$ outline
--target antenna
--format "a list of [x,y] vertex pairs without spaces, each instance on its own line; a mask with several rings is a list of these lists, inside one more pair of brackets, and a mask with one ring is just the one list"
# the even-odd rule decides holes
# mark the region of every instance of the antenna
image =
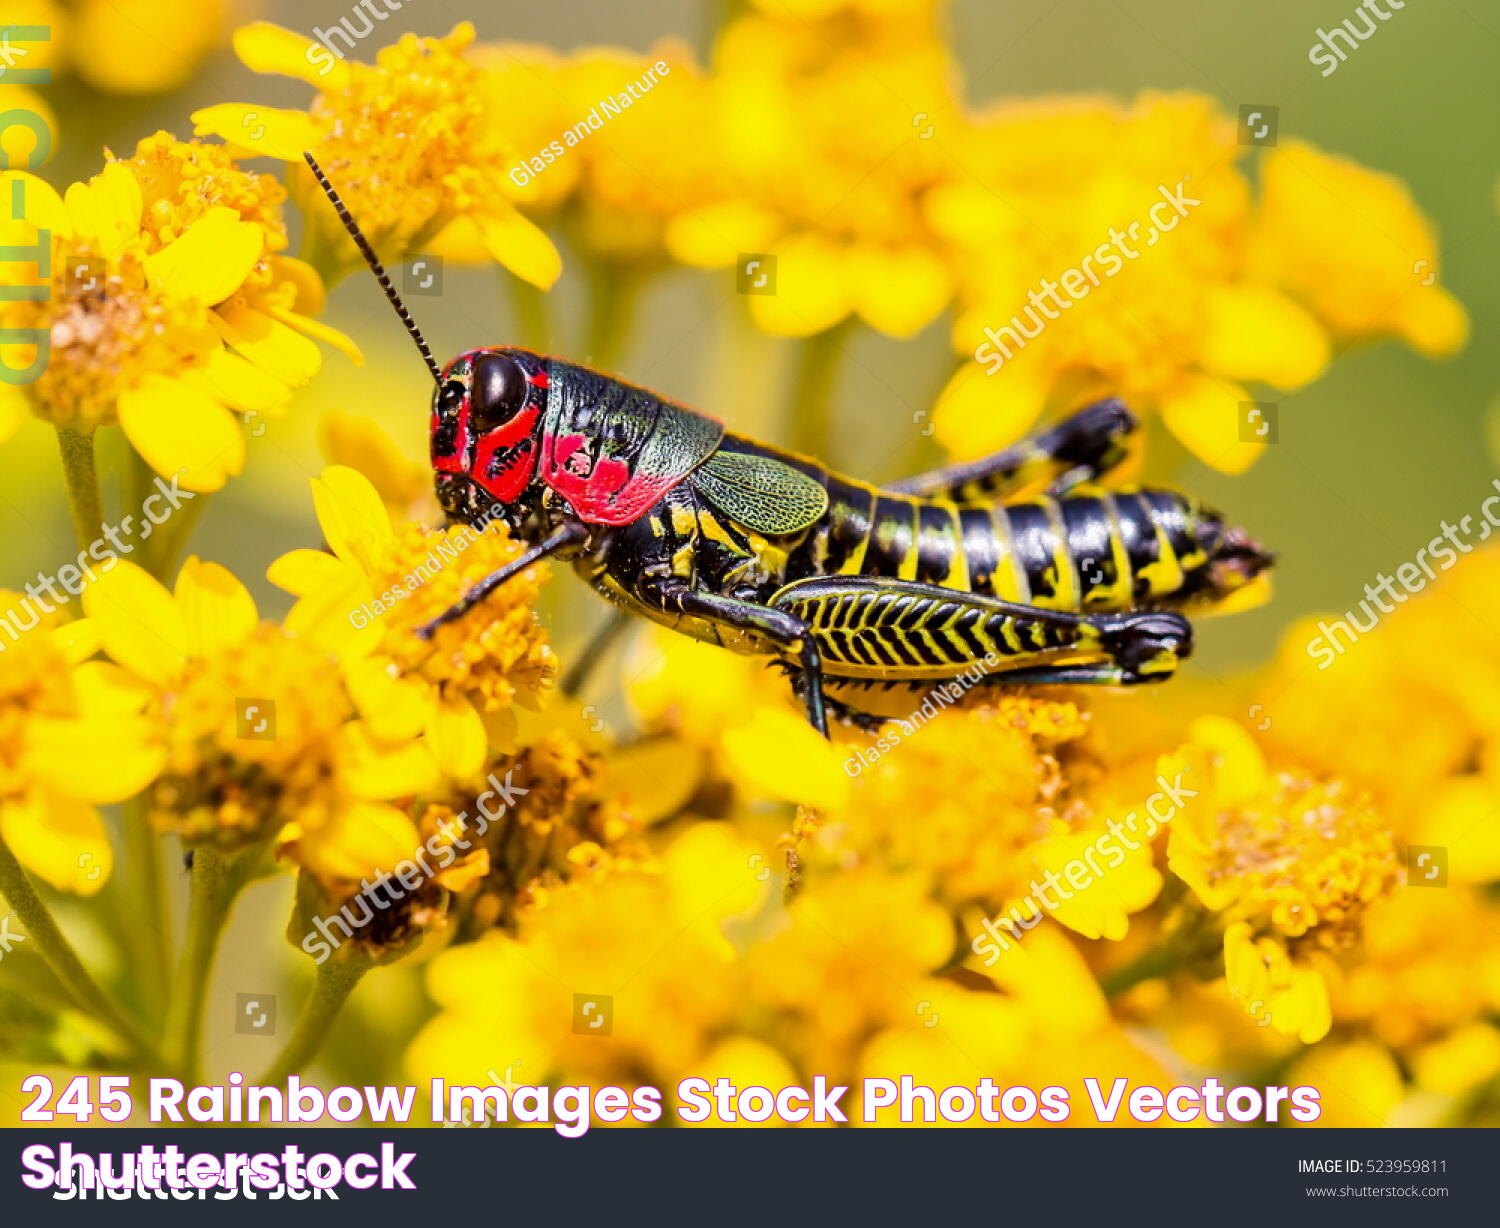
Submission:
[[401,299],[375,252],[326,176],[310,152],[305,152],[304,157],[321,187],[332,203],[341,221],[363,256],[406,329],[412,337],[435,381],[441,386],[441,372],[428,346]]

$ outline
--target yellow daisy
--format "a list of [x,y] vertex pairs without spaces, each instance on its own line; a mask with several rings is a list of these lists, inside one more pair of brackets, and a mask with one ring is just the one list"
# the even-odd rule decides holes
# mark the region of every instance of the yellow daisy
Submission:
[[55,888],[92,896],[107,880],[113,864],[111,846],[96,805],[130,798],[153,779],[163,764],[164,754],[155,723],[141,714],[147,698],[117,666],[90,659],[98,647],[99,629],[86,619],[62,625],[26,595],[0,590],[0,836],[24,866]]
[[281,413],[293,389],[309,381],[322,364],[314,336],[358,356],[350,341],[304,315],[321,304],[321,288],[310,269],[277,254],[286,242],[279,206],[283,191],[271,177],[240,171],[224,147],[181,141],[160,132],[140,142],[132,158],[109,161],[101,173],[59,195],[47,183],[23,171],[4,174],[4,191],[24,193],[25,221],[7,224],[7,236],[35,246],[37,231],[50,231],[50,280],[43,296],[4,303],[0,320],[34,341],[7,347],[6,364],[31,378],[2,390],[11,412],[0,415],[13,429],[20,404],[57,425],[85,433],[117,422],[151,468],[193,491],[216,490],[243,467],[246,441],[234,412]]
[[460,779],[478,772],[489,745],[506,752],[515,748],[515,704],[537,706],[556,673],[556,660],[533,610],[544,569],[532,569],[503,587],[467,618],[440,627],[431,641],[420,640],[414,631],[453,604],[472,585],[522,552],[498,521],[480,533],[464,525],[435,531],[414,523],[396,529],[374,485],[356,470],[334,465],[311,483],[318,519],[332,553],[304,549],[290,552],[271,564],[269,579],[299,598],[284,622],[289,631],[307,637],[341,659],[355,704],[376,736],[396,740],[424,735],[444,771]]
[[483,84],[483,70],[465,56],[475,31],[467,21],[442,38],[405,37],[378,52],[374,66],[334,58],[326,47],[263,21],[239,29],[234,37],[235,52],[253,70],[297,77],[319,90],[307,112],[238,103],[217,104],[192,114],[198,134],[214,134],[242,149],[292,162],[292,191],[310,222],[307,257],[332,279],[364,265],[302,160],[312,151],[376,249],[396,260],[422,250],[448,227],[461,221],[477,229],[491,257],[533,285],[548,288],[561,272],[560,255],[544,233],[516,210],[513,202],[520,192],[507,173],[518,152],[506,138],[506,119]]
[[84,604],[106,653],[131,673],[149,699],[166,747],[165,764],[147,795],[149,815],[159,829],[177,833],[187,845],[207,844],[229,851],[274,838],[282,852],[327,883],[353,882],[410,856],[419,843],[415,825],[389,799],[409,796],[436,783],[430,757],[420,744],[384,738],[356,718],[336,663],[316,645],[282,628],[260,622],[249,591],[225,568],[193,558],[185,563],[171,592],[137,566],[123,560],[84,591]]
[[1272,770],[1259,747],[1241,726],[1223,717],[1203,717],[1193,723],[1186,748],[1162,760],[1162,774],[1184,772],[1202,792],[1172,823],[1168,846],[1169,865],[1224,926],[1225,973],[1231,995],[1256,1019],[1266,1018],[1275,1030],[1310,1043],[1323,1037],[1332,1024],[1329,983],[1337,978],[1332,957],[1346,952],[1358,939],[1367,907],[1394,889],[1399,868],[1394,838],[1367,810],[1367,801],[1341,782],[1319,782]]

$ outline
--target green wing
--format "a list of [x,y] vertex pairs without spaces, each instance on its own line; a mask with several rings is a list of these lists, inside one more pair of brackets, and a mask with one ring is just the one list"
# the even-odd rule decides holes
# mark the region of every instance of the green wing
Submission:
[[691,479],[696,489],[724,514],[745,527],[762,534],[783,535],[804,530],[823,516],[828,507],[828,493],[820,482],[785,463],[763,455],[721,451],[717,451],[694,470]]

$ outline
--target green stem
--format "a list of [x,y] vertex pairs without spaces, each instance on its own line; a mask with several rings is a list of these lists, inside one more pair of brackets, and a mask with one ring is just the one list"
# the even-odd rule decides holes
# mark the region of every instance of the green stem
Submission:
[[85,968],[6,842],[0,837],[0,891],[13,909],[25,933],[56,978],[67,990],[78,1006],[107,1027],[129,1048],[132,1058],[142,1065],[153,1066],[158,1060],[153,1047],[135,1024],[103,990]]
[[95,461],[93,434],[75,431],[70,428],[59,427],[57,433],[76,540],[80,548],[85,551],[102,536],[103,526],[102,504]]
[[1168,974],[1177,968],[1182,962],[1182,951],[1174,944],[1163,944],[1149,949],[1130,963],[1101,978],[1101,987],[1108,998],[1116,997],[1143,982]]
[[143,997],[147,1002],[159,1004],[165,1000],[170,983],[172,922],[169,896],[162,865],[160,842],[150,826],[143,797],[138,797],[125,803],[123,817],[124,869],[130,877],[128,897],[129,920],[136,930],[136,943],[143,973]]
[[636,301],[644,280],[640,272],[619,263],[597,258],[588,262],[589,299],[583,352],[585,362],[604,371],[613,371],[617,368],[630,334]]
[[335,1019],[354,988],[372,964],[360,955],[341,955],[318,965],[311,995],[305,1003],[294,1032],[273,1064],[256,1082],[264,1086],[279,1086],[306,1067],[322,1046]]
[[509,286],[517,321],[519,344],[538,353],[550,352],[550,325],[547,300],[544,292],[518,276],[502,270],[502,276]]
[[187,1083],[195,1080],[199,1065],[204,1006],[210,983],[215,953],[233,901],[247,879],[241,869],[248,853],[233,861],[211,847],[194,849],[191,890],[186,935],[174,980],[165,1027],[167,1060]]
[[790,419],[788,436],[795,451],[827,461],[834,460],[832,401],[838,381],[840,363],[854,326],[854,317],[850,316],[838,324],[801,342],[790,405]]
[[168,519],[153,528],[152,536],[147,541],[142,564],[154,577],[165,582],[179,564],[189,538],[202,517],[210,498],[208,492],[200,492],[182,506]]

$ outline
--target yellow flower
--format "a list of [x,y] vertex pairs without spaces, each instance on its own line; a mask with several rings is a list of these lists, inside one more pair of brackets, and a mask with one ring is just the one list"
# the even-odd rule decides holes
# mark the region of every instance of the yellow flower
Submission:
[[520,911],[543,904],[558,886],[644,862],[644,850],[635,845],[635,824],[606,787],[604,758],[587,751],[566,735],[555,730],[516,754],[487,762],[483,784],[450,790],[424,808],[419,817],[420,831],[454,847],[458,859],[436,876],[438,883],[460,897],[459,936],[468,937],[494,927],[513,927]]
[[560,256],[546,235],[513,207],[518,190],[507,173],[518,152],[506,137],[506,119],[484,87],[483,70],[465,56],[475,31],[466,21],[442,39],[404,36],[398,44],[379,50],[375,66],[334,58],[327,48],[263,21],[241,28],[233,38],[237,54],[253,70],[297,77],[320,90],[306,112],[235,103],[218,104],[193,113],[197,133],[214,133],[238,148],[292,162],[292,191],[310,224],[309,260],[335,277],[363,264],[301,158],[312,151],[375,248],[397,259],[424,249],[446,228],[460,221],[477,229],[491,257],[533,285],[548,288],[561,272]]
[[42,180],[23,172],[6,172],[4,190],[19,182],[25,197],[25,220],[4,228],[13,241],[35,243],[38,230],[50,231],[51,276],[44,297],[5,304],[0,320],[40,340],[10,347],[13,371],[34,367],[39,375],[24,387],[5,385],[4,398],[62,426],[85,432],[118,422],[137,451],[160,474],[180,477],[182,487],[199,492],[217,489],[243,466],[246,442],[234,412],[283,413],[292,388],[306,384],[322,363],[313,335],[358,355],[342,335],[312,321],[297,309],[319,305],[322,290],[310,270],[277,254],[286,242],[279,206],[283,192],[272,178],[240,171],[224,147],[180,142],[160,132],[140,142],[132,158],[112,161],[87,183],[73,183],[62,198]]
[[[903,1074],[938,1091],[951,1085],[973,1087],[985,1077],[1000,1087],[1027,1087],[1035,1094],[1048,1085],[1066,1088],[1071,1112],[1065,1125],[1090,1126],[1096,1123],[1083,1079],[1108,1071],[1110,1076],[1165,1088],[1173,1081],[1163,1066],[1138,1047],[1110,1017],[1109,1006],[1081,955],[1059,930],[1046,928],[1036,931],[1016,956],[997,965],[992,984],[983,989],[934,978],[905,985],[906,1018],[893,1020],[867,1042],[860,1057],[857,1078],[882,1077],[898,1083]],[[899,1103],[880,1111],[876,1125],[900,1126]],[[1006,1098],[1014,1113],[1024,1112],[1025,1100]],[[1033,1127],[1048,1124],[1037,1114],[1023,1124]],[[977,1114],[963,1126],[987,1125]],[[1124,1112],[1111,1125],[1133,1124]]]
[[[721,166],[670,220],[666,246],[678,261],[705,268],[727,267],[740,253],[763,252],[776,255],[775,293],[747,295],[746,304],[759,327],[776,335],[807,336],[824,331],[853,314],[890,336],[911,336],[936,319],[952,297],[955,278],[923,214],[921,193],[936,177],[942,158],[916,125],[906,97],[931,101],[930,111],[951,112],[951,56],[927,24],[894,28],[879,24],[815,24],[748,14],[731,23],[718,38],[704,141],[719,154]],[[842,54],[835,61],[826,56],[829,39],[838,39]],[[883,83],[902,81],[899,94]]]
[[55,888],[92,896],[107,880],[112,866],[111,846],[96,805],[121,800],[140,791],[160,770],[164,755],[153,723],[140,714],[147,699],[115,665],[89,660],[98,646],[98,627],[85,620],[62,625],[27,596],[0,590],[0,834],[23,865]]
[[1250,735],[1236,723],[1221,717],[1202,717],[1192,724],[1189,744],[1177,755],[1163,759],[1163,775],[1184,771],[1203,794],[1172,823],[1168,846],[1169,866],[1224,924],[1225,971],[1231,995],[1253,1018],[1266,1018],[1276,1030],[1312,1043],[1331,1027],[1328,983],[1335,971],[1330,957],[1348,950],[1357,940],[1367,907],[1393,890],[1398,872],[1393,835],[1368,812],[1367,801],[1341,782],[1319,782],[1272,770]]
[[[965,360],[939,399],[934,419],[939,439],[960,458],[986,453],[1017,438],[1047,407],[1066,407],[1108,392],[1142,410],[1155,412],[1201,462],[1233,474],[1247,469],[1264,445],[1243,437],[1242,417],[1254,383],[1294,391],[1322,374],[1334,348],[1358,335],[1400,335],[1430,354],[1462,343],[1462,309],[1433,280],[1436,250],[1430,227],[1395,182],[1286,141],[1267,157],[1260,201],[1253,200],[1231,120],[1204,96],[1147,92],[1128,105],[1084,97],[998,105],[957,133],[955,162],[965,169],[930,192],[925,210],[935,231],[950,246],[961,283],[953,341]],[[1405,275],[1419,261],[1429,284]]]
[[203,58],[219,44],[229,15],[226,0],[82,0],[64,23],[64,39],[71,66],[90,85],[109,94],[135,95],[165,93],[187,83],[200,69]]
[[1321,319],[1341,345],[1394,335],[1428,356],[1447,356],[1461,348],[1468,336],[1467,314],[1452,294],[1436,282],[1440,273],[1437,235],[1401,181],[1291,139],[1269,152],[1262,167],[1262,199],[1247,260],[1257,275],[1282,287]]
[[414,523],[397,529],[370,480],[353,469],[333,465],[311,483],[318,519],[331,551],[295,550],[272,563],[268,578],[298,598],[284,625],[341,658],[354,704],[377,737],[399,741],[424,734],[444,771],[459,779],[478,773],[488,745],[507,752],[515,747],[515,703],[536,707],[556,673],[556,659],[533,612],[543,569],[533,569],[505,585],[467,618],[441,626],[431,641],[420,640],[414,631],[454,604],[474,584],[522,552],[498,520],[480,533],[464,525],[435,531]]
[[11,0],[6,9],[7,27],[45,27],[49,34],[45,40],[33,40],[11,33],[12,44],[25,50],[18,67],[76,73],[89,87],[111,94],[138,96],[168,92],[186,83],[201,66],[203,58],[220,42],[228,13],[227,0],[78,0],[65,6],[52,0]]
[[187,845],[206,843],[228,850],[274,838],[290,857],[328,883],[351,882],[410,856],[419,841],[412,821],[387,800],[412,794],[437,782],[427,751],[410,740],[386,739],[356,719],[336,662],[314,644],[281,628],[259,622],[252,596],[227,569],[191,558],[184,564],[172,593],[131,562],[121,561],[84,591],[84,605],[108,655],[132,673],[149,696],[166,745],[166,763],[146,799],[155,826],[178,833]]
[[1348,970],[1333,999],[1338,1021],[1354,1024],[1394,1050],[1406,1054],[1450,1035],[1469,1021],[1494,1015],[1500,1006],[1500,908],[1482,893],[1456,885],[1443,888],[1409,888],[1372,907],[1365,923],[1360,961]]
[[[744,845],[723,824],[705,823],[686,828],[662,854],[659,870],[615,873],[585,888],[565,887],[549,894],[546,907],[524,911],[516,937],[493,931],[477,942],[443,951],[431,964],[427,986],[440,1011],[416,1036],[406,1054],[407,1067],[417,1079],[442,1074],[451,1081],[484,1085],[511,1069],[519,1082],[585,1082],[668,1087],[697,1067],[715,1037],[709,1030],[735,998],[734,950],[721,931],[723,921],[747,913],[767,897],[768,885],[756,877]],[[608,1009],[609,1038],[578,1033],[578,994],[598,1000]]]

